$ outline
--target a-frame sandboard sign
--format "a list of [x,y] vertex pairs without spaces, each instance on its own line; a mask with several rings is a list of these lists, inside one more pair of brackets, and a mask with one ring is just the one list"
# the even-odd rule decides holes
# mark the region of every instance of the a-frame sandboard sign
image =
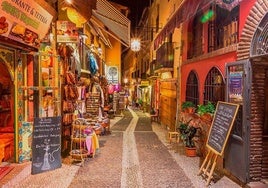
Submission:
[[208,152],[203,162],[199,171],[198,175],[204,175],[207,180],[206,186],[208,186],[213,177],[213,173],[216,166],[216,161],[217,163],[218,156],[222,156],[224,152],[224,149],[228,139],[233,126],[234,121],[238,110],[240,105],[231,103],[223,102],[219,101],[217,104],[216,109],[212,123],[210,129],[207,140],[206,145]]

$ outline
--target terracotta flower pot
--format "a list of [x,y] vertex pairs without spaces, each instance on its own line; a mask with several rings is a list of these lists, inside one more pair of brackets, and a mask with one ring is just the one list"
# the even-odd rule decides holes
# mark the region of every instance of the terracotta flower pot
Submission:
[[196,147],[191,148],[189,147],[185,147],[185,152],[186,156],[191,157],[196,157],[197,153],[196,151]]
[[206,121],[211,122],[213,118],[211,114],[207,113],[206,113],[201,116],[200,117],[201,119]]

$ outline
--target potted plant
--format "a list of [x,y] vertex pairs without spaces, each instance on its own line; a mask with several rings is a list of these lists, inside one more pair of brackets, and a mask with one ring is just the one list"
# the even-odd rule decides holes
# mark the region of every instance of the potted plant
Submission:
[[192,120],[187,121],[189,122],[180,122],[179,130],[181,138],[185,146],[185,150],[186,156],[192,157],[196,156],[196,149],[195,142],[193,140],[194,136],[196,135],[197,131],[198,128],[194,127],[195,126],[190,125],[190,123]]
[[183,102],[181,107],[183,112],[192,113],[194,113],[196,108],[195,104],[191,101],[186,101],[184,102]]
[[200,118],[207,121],[212,121],[212,118],[215,111],[215,105],[209,101],[206,105],[204,104],[198,105],[197,112],[198,115],[199,113]]

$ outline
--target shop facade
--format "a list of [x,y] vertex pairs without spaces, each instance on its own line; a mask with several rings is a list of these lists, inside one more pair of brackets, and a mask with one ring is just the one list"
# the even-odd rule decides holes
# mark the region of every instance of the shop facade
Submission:
[[[160,70],[156,65],[171,67],[172,77],[178,80],[178,89],[176,94],[177,108],[173,113],[179,114],[181,110],[181,104],[185,101],[191,101],[196,105],[212,102],[216,105],[218,101],[223,101],[240,104],[240,106],[234,126],[234,130],[230,136],[224,155],[217,163],[218,170],[244,184],[255,181],[260,181],[267,178],[267,147],[266,149],[267,120],[266,116],[267,110],[267,51],[265,47],[266,42],[265,38],[266,34],[267,12],[267,1],[257,1],[253,0],[245,1],[195,1],[189,0],[177,4],[167,3],[156,1],[152,4],[149,16],[151,20],[155,20],[147,26],[160,27],[159,23],[165,23],[163,27],[159,30],[153,38],[153,43],[149,53],[153,54],[150,63],[150,70],[153,78]],[[159,93],[160,95],[160,114],[166,98],[164,93],[171,94],[176,92],[167,91],[167,85],[172,85],[166,80],[161,80],[162,71],[158,76],[160,81]],[[156,55],[167,54],[171,54],[167,47],[161,54],[161,49],[169,45],[174,50],[174,54],[171,66],[167,65],[165,59],[159,59]],[[171,13],[167,13],[166,8],[171,7],[174,11],[174,5],[176,10]],[[152,105],[158,100],[153,97]],[[153,96],[156,96],[154,87],[153,83]],[[176,67],[178,64],[178,72],[176,75]],[[161,14],[157,11],[160,10]]]
[[[267,178],[267,167],[265,157],[268,154],[265,148],[266,144],[266,129],[267,123],[265,119],[267,95],[265,92],[267,77],[267,65],[265,55],[267,53],[264,49],[262,36],[264,36],[267,2],[249,1],[242,1],[234,6],[219,4],[206,4],[197,9],[195,16],[187,22],[183,23],[183,27],[187,29],[192,36],[188,34],[184,34],[183,38],[187,43],[183,55],[183,63],[181,69],[181,101],[193,101],[196,105],[205,104],[209,101],[216,103],[220,101],[235,103],[240,105],[232,133],[231,134],[223,157],[218,163],[219,170],[238,181],[246,184],[250,182],[259,181]],[[197,24],[197,20],[204,18],[203,15],[212,10],[217,16],[211,20],[206,20],[201,24]],[[225,14],[228,15],[229,20],[218,17]],[[219,18],[221,23],[226,23],[222,29],[219,23]],[[217,41],[213,36],[218,36]],[[259,8],[265,5],[264,8]]]
[[20,4],[13,1],[3,1],[1,4],[1,8],[0,12],[1,16],[1,25],[3,26],[1,30],[1,40],[0,44],[1,58],[1,77],[0,81],[1,85],[1,123],[1,135],[0,139],[1,145],[1,155],[3,154],[1,161],[22,162],[31,158],[31,145],[32,123],[35,113],[33,109],[36,104],[33,99],[39,89],[41,89],[39,83],[41,78],[36,73],[38,69],[39,59],[38,50],[41,45],[41,42],[45,37],[50,28],[50,25],[55,15],[55,10],[46,3],[40,3],[32,1],[27,1],[27,9]]
[[[104,27],[113,27],[113,21],[98,20],[99,15],[95,12],[94,18],[90,19],[92,10],[104,11],[99,4],[96,8],[96,1],[84,2],[76,1],[72,3],[83,7],[79,13],[70,6],[60,1],[47,3],[43,1],[28,1],[23,5],[13,1],[3,1],[1,5],[0,15],[1,19],[1,36],[0,49],[1,53],[0,59],[1,76],[0,81],[0,106],[1,132],[0,137],[1,161],[21,163],[32,160],[34,165],[38,165],[41,161],[36,161],[39,157],[38,153],[42,153],[43,157],[47,156],[44,151],[48,152],[48,148],[54,151],[58,156],[68,154],[71,149],[72,125],[76,118],[94,118],[99,125],[108,126],[108,121],[103,122],[105,114],[103,108],[108,102],[108,82],[106,76],[107,61],[111,61],[109,66],[113,66],[114,54],[121,54],[121,44],[117,37],[113,38]],[[126,31],[125,43],[128,43],[129,20],[117,12],[111,4],[105,4],[112,10],[114,16],[124,17],[126,24]],[[45,134],[46,130],[42,125],[46,120],[55,132]],[[50,143],[55,138],[57,143]],[[121,76],[118,70],[117,77]],[[102,0],[97,3],[104,3]],[[61,164],[59,156],[59,166]]]

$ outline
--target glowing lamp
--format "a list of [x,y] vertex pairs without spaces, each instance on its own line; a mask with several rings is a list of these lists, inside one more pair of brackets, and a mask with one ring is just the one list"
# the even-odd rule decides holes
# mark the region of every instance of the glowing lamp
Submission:
[[71,22],[75,23],[77,27],[82,27],[84,23],[86,23],[87,20],[81,15],[76,11],[76,9],[69,7],[65,8],[67,9],[67,16],[70,20]]
[[140,51],[141,47],[141,42],[139,38],[132,38],[131,41],[131,50],[135,52]]

